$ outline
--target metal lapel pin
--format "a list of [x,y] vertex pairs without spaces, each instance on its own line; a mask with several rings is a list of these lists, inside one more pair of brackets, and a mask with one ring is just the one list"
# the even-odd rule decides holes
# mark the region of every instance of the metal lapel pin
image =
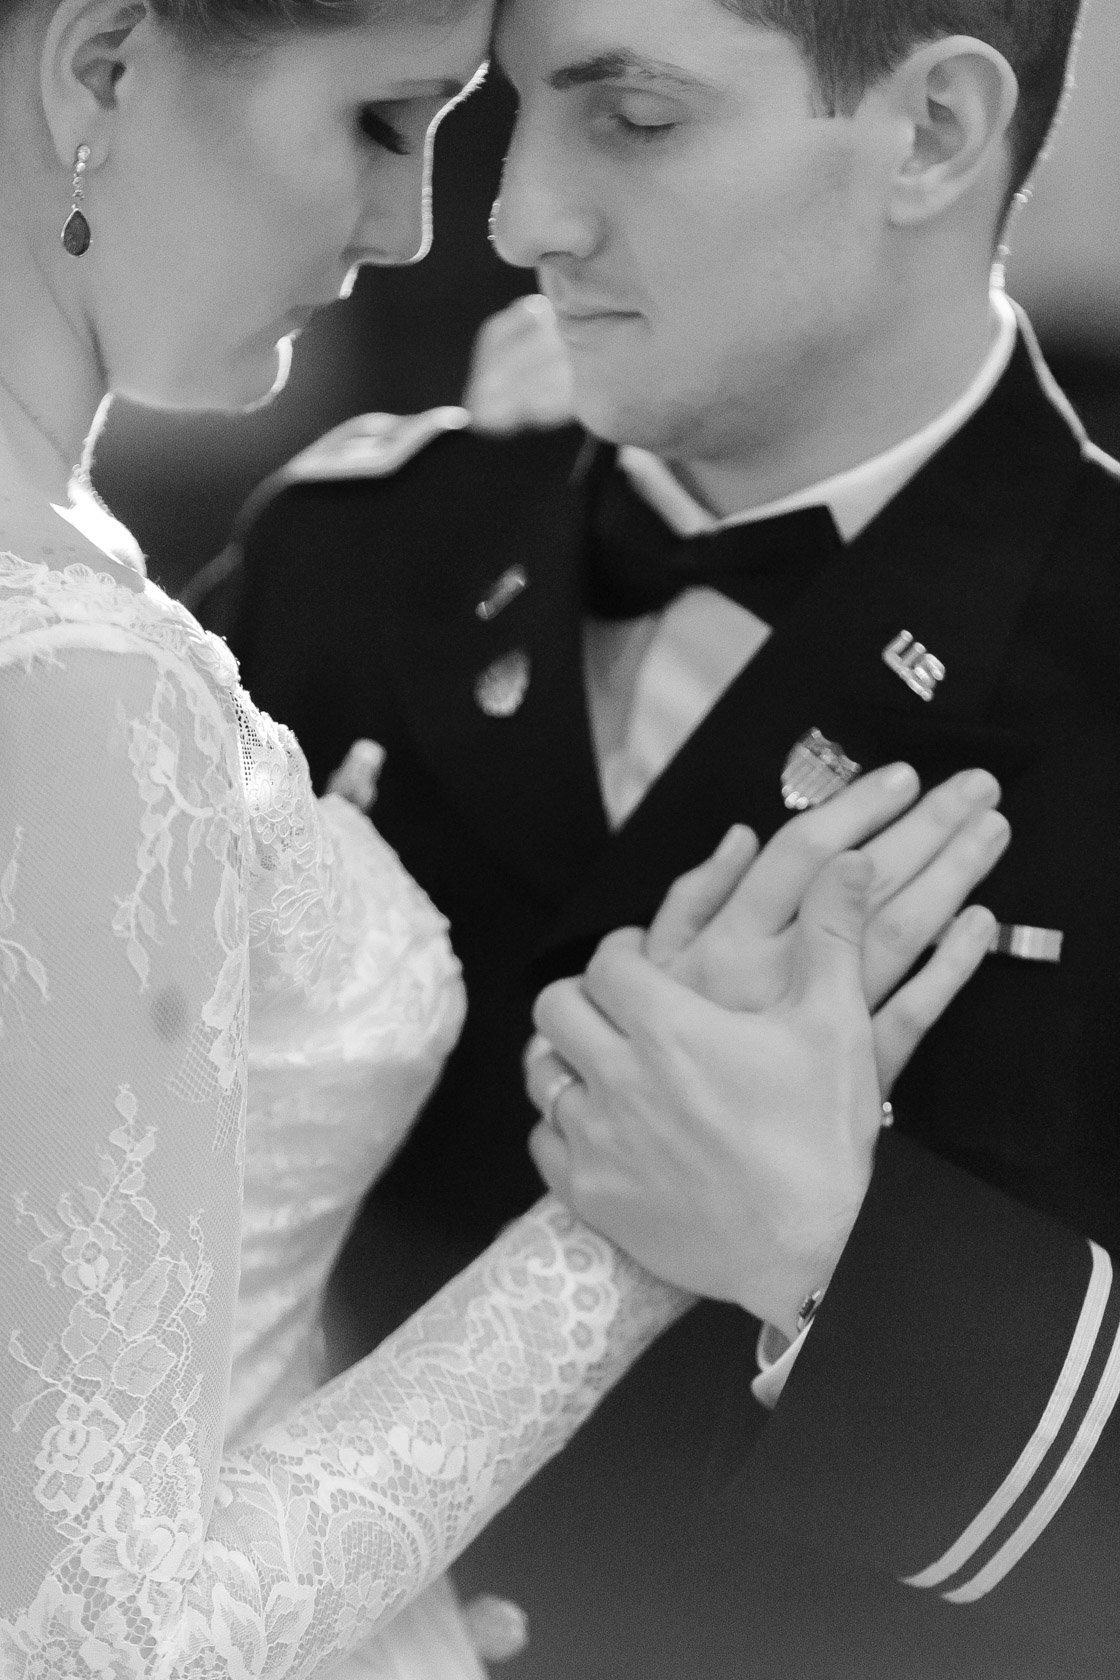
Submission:
[[510,605],[528,586],[528,577],[523,567],[515,566],[505,571],[493,584],[483,599],[478,602],[475,609],[476,616],[484,623],[489,623]]
[[531,676],[531,663],[528,655],[520,649],[495,661],[477,678],[474,691],[477,704],[486,715],[493,718],[510,718],[520,709],[528,689]]
[[932,701],[939,686],[946,676],[946,667],[907,631],[903,631],[884,649],[882,657],[887,667],[902,679],[910,689],[924,701]]
[[787,809],[801,812],[821,805],[857,778],[861,772],[861,765],[845,755],[840,745],[829,741],[819,729],[813,728],[795,744],[786,761],[782,775],[782,796]]

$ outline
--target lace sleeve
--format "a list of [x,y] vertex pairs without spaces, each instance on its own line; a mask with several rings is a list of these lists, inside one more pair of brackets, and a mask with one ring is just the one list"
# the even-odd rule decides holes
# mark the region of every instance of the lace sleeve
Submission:
[[114,625],[36,622],[28,610],[28,628],[0,643],[0,1461],[0,1617],[16,1618],[0,1653],[0,1674],[59,1676],[99,1672],[100,1652],[136,1652],[117,1672],[143,1672],[170,1584],[194,1564],[215,1490],[221,1451],[238,1270],[249,928],[243,887],[248,829],[233,727],[210,686],[185,659]]
[[19,1680],[311,1676],[371,1634],[439,1573],[479,1528],[570,1435],[614,1380],[685,1304],[576,1224],[555,1202],[544,1202],[379,1350],[268,1431],[222,1457],[238,1267],[250,884],[255,869],[233,719],[188,662],[104,630],[94,651],[76,626],[58,627],[0,667],[0,1217],[0,1676]]

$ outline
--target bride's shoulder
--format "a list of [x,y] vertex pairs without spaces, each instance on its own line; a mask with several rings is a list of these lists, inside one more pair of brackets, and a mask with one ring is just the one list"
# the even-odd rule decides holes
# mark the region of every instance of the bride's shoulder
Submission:
[[[0,487],[0,664],[45,651],[59,641],[118,653],[147,651],[162,667],[170,663],[189,666],[210,690],[219,690],[230,705],[239,678],[236,663],[227,646],[203,628],[186,609],[145,578],[140,554],[129,555],[130,537],[98,503],[87,510],[79,502],[65,509],[4,493]],[[120,558],[105,551],[115,546]]]
[[88,572],[105,574],[127,589],[139,594],[144,588],[143,576],[135,564],[106,552],[76,521],[74,509],[63,509],[18,487],[0,482],[0,562],[5,562],[6,580],[11,587],[14,573],[29,587],[33,578],[47,572],[74,579]]

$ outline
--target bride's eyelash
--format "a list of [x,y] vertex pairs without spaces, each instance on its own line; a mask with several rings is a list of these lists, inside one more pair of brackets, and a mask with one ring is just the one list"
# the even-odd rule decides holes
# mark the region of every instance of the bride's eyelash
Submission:
[[392,123],[371,106],[366,106],[360,111],[359,126],[365,137],[373,143],[395,156],[408,156],[412,150],[404,135]]

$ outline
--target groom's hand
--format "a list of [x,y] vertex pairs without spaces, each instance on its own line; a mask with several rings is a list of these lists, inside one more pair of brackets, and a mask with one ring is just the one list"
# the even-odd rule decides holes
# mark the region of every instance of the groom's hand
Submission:
[[734,1301],[792,1335],[803,1298],[827,1283],[865,1196],[881,1120],[871,1020],[863,998],[861,947],[873,866],[867,858],[847,853],[820,872],[801,906],[788,991],[757,1012],[730,1010],[703,999],[647,958],[637,930],[607,939],[582,978],[552,985],[537,1001],[536,1024],[555,1049],[529,1064],[530,1091],[551,1117],[532,1134],[533,1157],[549,1185],[583,1217],[656,1274],[697,1294]]
[[[630,930],[605,941],[584,978],[552,986],[538,1002],[539,1037],[526,1058],[530,1095],[552,1123],[537,1128],[530,1146],[544,1178],[572,1205],[656,1272],[693,1291],[736,1300],[790,1332],[797,1319],[790,1302],[826,1282],[866,1191],[878,1122],[852,1093],[866,1088],[865,1052],[870,1045],[881,1094],[981,961],[990,944],[994,919],[982,908],[956,913],[1007,846],[1009,826],[994,810],[1000,788],[985,771],[957,776],[915,804],[919,781],[907,766],[869,775],[825,806],[789,822],[761,853],[750,830],[734,830],[712,860],[676,884],[646,936]],[[853,946],[844,963],[833,963],[829,986],[808,987],[806,975],[830,950],[830,933]],[[904,979],[933,940],[938,947],[917,975]],[[836,860],[836,853],[863,842],[862,857]],[[775,1059],[764,1066],[758,1057],[767,1042]]]
[[[885,1096],[920,1041],[975,970],[989,947],[995,921],[978,905],[959,915],[961,905],[1004,853],[1011,830],[997,810],[999,783],[985,771],[962,772],[915,803],[919,781],[910,766],[896,765],[868,775],[828,803],[787,823],[760,854],[751,830],[734,829],[712,859],[674,884],[648,933],[645,947],[650,959],[705,998],[731,1009],[761,1010],[788,990],[796,933],[795,916],[815,877],[831,858],[860,844],[873,866],[862,965],[865,996],[872,1012],[880,1080]],[[902,986],[918,959],[935,946],[923,968]]]

